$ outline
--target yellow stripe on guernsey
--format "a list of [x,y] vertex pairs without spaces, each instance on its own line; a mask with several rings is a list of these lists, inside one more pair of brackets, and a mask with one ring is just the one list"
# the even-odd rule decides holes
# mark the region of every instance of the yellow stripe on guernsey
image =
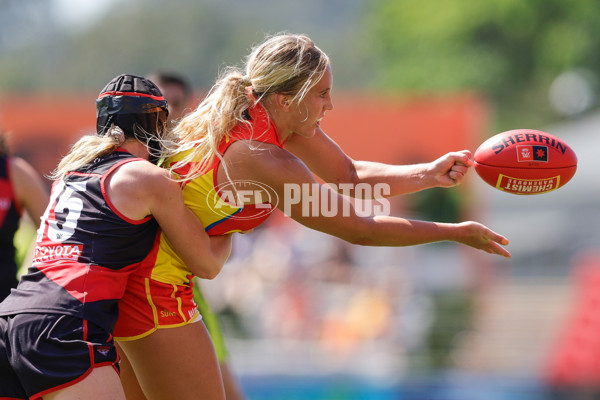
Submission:
[[[222,200],[215,190],[214,183],[214,169],[209,169],[206,173],[188,182],[183,189],[184,202],[201,221],[207,231],[240,211],[242,207],[233,206]],[[161,282],[179,285],[189,284],[192,273],[173,249],[164,234],[162,232],[156,263],[152,273],[152,278]],[[183,157],[185,152],[173,158],[168,164],[172,164]],[[240,229],[233,229],[226,233],[240,232]]]

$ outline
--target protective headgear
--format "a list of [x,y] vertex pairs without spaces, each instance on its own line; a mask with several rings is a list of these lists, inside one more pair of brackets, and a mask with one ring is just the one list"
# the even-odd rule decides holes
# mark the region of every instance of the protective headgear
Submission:
[[97,133],[102,136],[114,125],[119,127],[124,132],[125,136],[137,139],[146,144],[149,150],[151,158],[160,154],[161,146],[160,138],[165,128],[168,114],[167,103],[158,87],[148,79],[132,75],[124,74],[116,77],[109,82],[100,93],[96,101],[97,119]]

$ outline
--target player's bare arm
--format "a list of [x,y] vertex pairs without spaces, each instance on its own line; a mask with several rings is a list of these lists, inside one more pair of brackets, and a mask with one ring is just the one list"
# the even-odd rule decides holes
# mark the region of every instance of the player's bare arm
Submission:
[[[434,187],[450,187],[461,183],[464,176],[472,164],[471,153],[467,150],[449,153],[429,163],[406,165],[394,165],[377,162],[354,160],[347,156],[339,146],[321,130],[317,130],[316,134],[310,138],[295,135],[289,138],[284,147],[304,161],[311,171],[325,182],[334,184],[349,183],[351,188],[360,183],[372,185],[381,184],[387,184],[390,189],[388,196],[396,196],[415,192]],[[350,190],[349,194],[354,196],[354,192]]]
[[[510,253],[500,245],[508,244],[507,239],[484,226],[474,222],[466,222],[459,224],[445,224],[423,221],[415,221],[397,217],[367,216],[359,216],[345,198],[329,188],[318,183],[309,169],[301,160],[285,150],[273,146],[269,151],[269,157],[260,157],[260,152],[239,141],[226,152],[225,161],[230,165],[236,165],[236,169],[231,171],[231,180],[258,180],[274,190],[280,200],[277,205],[280,210],[289,214],[291,218],[308,227],[340,238],[354,244],[380,246],[405,246],[422,244],[440,241],[453,241],[462,243],[490,253],[510,257]],[[286,203],[286,185],[304,186],[311,188],[311,201],[320,202],[315,208],[321,211],[321,202],[336,202],[335,209],[348,211],[326,216],[318,214],[307,213],[302,202]]]
[[109,183],[109,195],[113,203],[122,213],[131,218],[137,220],[141,219],[148,215],[153,215],[177,253],[195,275],[210,280],[216,276],[229,256],[231,248],[231,236],[226,236],[212,241],[205,232],[201,222],[184,204],[179,184],[169,178],[168,171],[144,161],[127,163],[117,170]]

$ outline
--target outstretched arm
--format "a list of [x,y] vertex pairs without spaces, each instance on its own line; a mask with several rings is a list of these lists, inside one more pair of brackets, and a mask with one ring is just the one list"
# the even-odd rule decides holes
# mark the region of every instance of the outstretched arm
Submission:
[[169,178],[168,171],[145,161],[138,161],[128,163],[120,167],[110,178],[107,184],[109,197],[116,208],[125,215],[135,220],[139,220],[151,214],[157,221],[176,253],[196,276],[207,279],[212,279],[219,273],[223,265],[229,256],[231,249],[231,235],[209,238],[201,222],[192,211],[185,206],[179,184]]
[[231,144],[225,156],[226,163],[230,166],[229,174],[233,180],[262,182],[263,186],[271,188],[276,195],[271,197],[279,199],[277,207],[296,221],[308,227],[340,238],[354,244],[377,246],[408,246],[443,241],[455,241],[494,254],[510,257],[510,253],[502,246],[508,244],[508,240],[481,224],[472,221],[454,224],[412,220],[390,216],[370,216],[359,215],[345,197],[316,181],[312,173],[300,159],[289,152],[273,146],[260,150],[242,141]]
[[[388,196],[394,196],[411,193],[434,187],[451,187],[461,183],[469,168],[472,164],[470,151],[466,150],[449,153],[429,163],[406,165],[393,165],[368,161],[356,161],[347,156],[341,148],[320,129],[313,137],[307,138],[296,135],[292,136],[285,145],[285,149],[299,157],[309,168],[316,175],[326,183],[343,184],[350,184],[351,188],[361,183],[373,186],[377,184],[387,184],[390,189]],[[350,196],[355,194],[350,190]]]

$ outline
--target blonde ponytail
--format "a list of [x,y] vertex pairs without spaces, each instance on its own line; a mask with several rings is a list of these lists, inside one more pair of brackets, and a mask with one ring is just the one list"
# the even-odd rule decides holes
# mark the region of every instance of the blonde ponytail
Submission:
[[244,78],[240,70],[233,67],[228,67],[196,110],[183,118],[176,126],[173,133],[180,142],[179,147],[169,150],[167,156],[171,156],[181,151],[191,150],[185,157],[171,166],[172,171],[189,162],[201,160],[201,163],[194,163],[192,168],[184,178],[191,179],[203,172],[214,157],[220,157],[218,150],[218,145],[235,126],[240,123],[250,124],[243,116],[244,112],[255,104],[256,100],[247,94],[249,81]]
[[186,152],[184,158],[171,166],[171,171],[191,162],[192,168],[181,180],[192,179],[205,171],[215,157],[221,157],[218,152],[218,145],[237,124],[243,123],[251,126],[250,122],[244,119],[244,111],[275,93],[293,95],[293,101],[300,103],[311,88],[319,82],[329,65],[329,57],[315,45],[311,39],[304,35],[281,34],[269,38],[254,48],[246,60],[245,73],[234,67],[229,67],[225,70],[196,110],[182,119],[173,131],[180,141],[179,145],[170,149],[168,155],[172,156],[181,152]]
[[125,141],[125,136],[120,127],[113,126],[103,135],[87,135],[79,139],[71,148],[69,152],[60,162],[57,167],[48,177],[55,180],[61,179],[70,171],[78,170],[95,159],[110,154]]

